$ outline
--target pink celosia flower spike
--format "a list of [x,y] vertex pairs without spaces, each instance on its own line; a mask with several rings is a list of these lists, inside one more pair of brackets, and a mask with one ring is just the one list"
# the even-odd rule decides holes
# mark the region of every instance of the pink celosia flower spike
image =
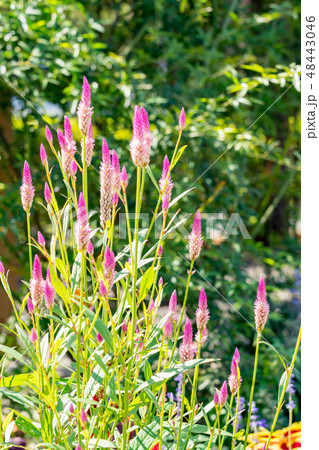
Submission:
[[200,344],[202,345],[207,339],[207,327],[205,326],[202,330],[197,332],[195,336],[195,340]]
[[41,247],[45,247],[46,244],[45,239],[40,231],[38,231],[38,242]]
[[35,329],[33,328],[32,327],[31,336],[31,341],[33,344],[38,340],[38,336]]
[[169,304],[169,308],[168,308],[170,315],[170,316],[172,320],[176,320],[177,299],[177,295],[176,290],[174,290],[170,298]]
[[158,250],[158,256],[160,256],[160,258],[163,254],[163,248],[161,245]]
[[128,177],[127,172],[125,166],[123,166],[121,173],[121,178],[120,176],[121,184],[123,191],[125,191],[128,185]]
[[91,241],[89,241],[87,249],[88,254],[91,256],[94,254],[94,247]]
[[164,339],[171,339],[172,335],[172,326],[171,321],[169,316],[168,319],[166,321],[164,328]]
[[100,295],[105,298],[107,298],[108,293],[105,285],[102,279],[100,282],[99,291],[100,289]]
[[86,413],[83,407],[82,409],[81,414],[80,418],[81,416],[81,421],[83,426],[84,425],[88,422],[88,418]]
[[50,188],[47,182],[45,182],[44,193],[44,197],[46,202],[49,204],[52,202],[52,196]]
[[194,358],[195,350],[193,343],[193,332],[191,323],[188,317],[186,320],[184,331],[183,341],[181,345],[179,350],[180,354],[180,358],[181,362],[185,362],[193,359]]
[[[171,195],[174,184],[171,180],[171,176],[169,172],[170,164],[168,157],[165,155],[163,166],[162,175],[160,180],[159,183],[160,188],[163,193],[166,194],[170,202],[171,196]],[[167,183],[166,181],[167,178]],[[166,187],[165,185],[166,182]]]
[[126,322],[123,321],[122,324],[121,328],[123,333],[125,334],[127,331],[127,326]]
[[0,274],[5,275],[5,269],[2,262],[0,260]]
[[73,414],[75,410],[74,407],[73,403],[71,401],[69,408],[70,413]]
[[112,165],[113,177],[112,182],[113,190],[119,192],[121,187],[121,172],[119,160],[118,156],[115,150],[113,148],[112,159]]
[[47,156],[46,151],[43,144],[41,144],[40,149],[40,156],[41,162],[45,167],[47,164]]
[[238,384],[238,365],[240,361],[240,355],[238,350],[236,347],[233,357],[231,365],[231,373],[228,378],[228,383],[230,390],[231,394],[236,394],[241,384],[241,376]]
[[264,281],[263,276],[261,276],[257,292],[257,297],[255,302],[254,309],[256,329],[259,334],[264,328],[266,324],[270,308],[266,296],[266,290]]
[[81,191],[78,202],[77,223],[76,231],[77,243],[78,247],[80,251],[86,250],[90,239],[91,228],[88,221],[88,215],[85,200]]
[[32,178],[30,169],[28,164],[25,160],[23,171],[23,181],[22,185],[20,189],[21,196],[21,200],[24,211],[28,213],[30,211],[33,201],[35,193],[35,190],[32,183]]
[[150,301],[149,308],[149,313],[151,314],[153,311],[155,307],[155,303],[153,299]]
[[82,448],[79,443],[77,443],[76,448],[76,450],[82,450]]
[[71,176],[74,177],[75,177],[78,169],[77,162],[76,164],[75,160],[72,160],[70,171],[71,171]]
[[105,139],[103,139],[102,148],[102,162],[100,168],[100,220],[101,228],[104,230],[106,226],[107,220],[110,220],[112,212],[113,187],[113,171],[111,163],[111,159],[109,149],[107,143]]
[[45,135],[48,142],[50,146],[53,144],[53,138],[52,133],[48,125],[46,125],[45,130]]
[[185,127],[186,121],[186,117],[184,107],[181,110],[179,120],[179,124],[180,130],[183,130]]
[[44,290],[45,303],[46,307],[50,310],[53,308],[55,295],[55,291],[52,284],[50,274],[49,269],[48,267]]
[[99,332],[97,334],[97,339],[98,343],[102,343],[103,342],[103,338]]
[[90,107],[91,103],[91,90],[88,81],[85,76],[83,79],[83,84],[81,100],[78,107],[77,112],[79,126],[80,132],[81,130],[82,135],[87,135],[88,133],[91,122],[91,118],[93,114],[93,109],[94,108]]
[[158,287],[161,288],[163,287],[163,277],[160,277],[158,284]]
[[193,261],[199,257],[203,243],[203,239],[201,233],[201,219],[200,215],[199,210],[198,210],[195,215],[194,219],[192,232],[190,233],[189,238],[189,249],[190,259]]
[[115,254],[111,251],[107,245],[105,253],[104,272],[105,279],[106,279],[108,283],[108,287],[109,291],[111,289],[113,285],[116,272],[115,271],[115,266],[116,264],[114,255]]
[[29,297],[27,301],[27,305],[28,311],[31,315],[32,314],[34,313],[34,306],[30,297]]
[[204,288],[201,288],[199,299],[198,308],[196,312],[196,321],[197,327],[199,331],[203,330],[206,326],[208,322],[209,318],[209,312],[207,304],[207,299],[206,294]]
[[[88,168],[91,164],[93,155],[95,140],[93,137],[92,123],[90,123],[90,124],[87,136],[85,140],[85,157],[86,165]],[[81,142],[82,148],[82,163],[83,161],[84,149],[83,147],[84,141],[82,138]]]
[[224,381],[221,388],[220,393],[219,399],[220,401],[220,406],[224,406],[226,404],[228,392],[227,391],[227,383],[228,382]]
[[113,193],[112,202],[113,206],[116,208],[118,205],[119,198],[117,193],[115,192]]
[[62,167],[65,174],[69,179],[71,172],[71,167],[74,156],[76,149],[76,145],[73,139],[72,131],[69,119],[65,116],[65,122],[64,126],[67,131],[69,140],[67,140],[66,136],[62,133],[60,129],[57,130],[57,134],[59,143],[61,150]]
[[165,194],[164,193],[162,200],[162,208],[164,217],[166,217],[169,209],[169,199],[167,195]]
[[148,119],[147,114],[144,108],[140,108],[137,106],[135,106],[133,121],[133,134],[132,139],[130,143],[130,147],[131,155],[133,162],[137,167],[147,167],[149,163],[150,159],[150,151],[152,139],[152,136],[150,132],[149,123]]
[[217,389],[215,389],[215,392],[213,400],[215,405],[215,407],[219,405],[219,394]]
[[41,305],[43,299],[44,291],[44,282],[42,276],[42,272],[41,263],[39,258],[38,255],[35,255],[34,260],[32,274],[32,278],[30,281],[30,289],[31,299],[34,307],[37,308]]

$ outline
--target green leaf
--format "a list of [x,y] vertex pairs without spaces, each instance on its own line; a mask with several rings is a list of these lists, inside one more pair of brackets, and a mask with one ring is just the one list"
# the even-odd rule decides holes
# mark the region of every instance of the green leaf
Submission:
[[139,300],[140,302],[144,300],[147,295],[153,284],[155,273],[154,267],[152,266],[147,269],[142,278],[140,285],[140,291]]
[[16,424],[20,430],[27,434],[27,435],[38,439],[41,438],[41,431],[28,419],[24,417],[19,415],[16,420]]
[[58,296],[63,299],[66,303],[69,303],[69,296],[67,288],[64,285],[59,279],[55,272],[53,267],[50,264],[49,272],[50,270],[51,281],[54,288]]
[[76,288],[78,285],[80,281],[81,271],[81,253],[78,253],[76,257],[75,261],[73,265],[71,277],[71,285],[72,293],[74,293]]
[[109,380],[107,386],[106,392],[109,397],[114,401],[112,402],[118,403],[118,399],[116,393],[115,378],[114,380],[115,375],[113,375]]
[[[99,332],[108,345],[112,352],[114,351],[112,334],[111,334],[109,330],[101,319],[98,317],[95,322],[94,329]],[[85,308],[85,315],[89,318],[92,323],[95,317],[95,313],[87,308]]]
[[29,368],[31,370],[32,370],[32,366],[30,366],[28,362],[24,359],[23,355],[18,352],[12,348],[8,347],[4,345],[0,344],[0,350],[8,355],[12,356],[12,358],[19,361]]
[[189,361],[175,365],[172,367],[167,369],[162,372],[155,374],[148,380],[143,383],[133,391],[136,393],[142,390],[148,386],[160,384],[166,380],[186,371],[191,369],[201,364],[211,363],[216,360],[210,358],[208,359],[198,359]]
[[67,275],[66,268],[64,263],[61,259],[57,257],[55,260],[55,263],[57,268],[60,272],[65,280],[67,280]]
[[93,444],[95,447],[97,443],[98,447],[99,448],[117,448],[113,443],[107,440],[102,439],[96,440],[98,439],[90,439],[89,442],[89,446],[90,448]]
[[148,165],[147,167],[147,171],[150,178],[158,192],[160,192],[160,189],[155,177],[150,166]]
[[172,168],[175,167],[175,166],[182,155],[184,151],[187,147],[187,145],[184,146],[179,149],[177,154],[172,165]]
[[8,387],[8,388],[25,385],[29,385],[33,383],[34,381],[34,374],[32,373],[27,373],[25,374],[20,374],[3,378],[0,379],[0,387]]
[[283,390],[285,383],[287,379],[288,374],[287,371],[285,371],[282,376],[279,383],[278,392],[278,403],[279,403]]
[[19,392],[15,392],[4,387],[0,388],[2,394],[14,401],[23,405],[33,408],[35,408],[35,406],[30,397],[23,394]]

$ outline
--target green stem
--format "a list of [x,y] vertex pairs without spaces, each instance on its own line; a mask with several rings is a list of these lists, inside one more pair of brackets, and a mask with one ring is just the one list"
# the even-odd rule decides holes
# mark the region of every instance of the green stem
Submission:
[[252,380],[250,396],[249,405],[249,409],[247,422],[245,440],[244,445],[244,449],[246,448],[249,431],[251,414],[253,397],[254,396],[254,392],[256,377],[258,363],[259,345],[261,335],[258,332],[257,338],[255,354],[255,358],[253,376]]
[[83,171],[82,184],[83,194],[85,201],[87,209],[88,210],[89,208],[88,203],[88,199],[87,180],[87,174],[86,155],[86,137],[87,136],[83,135],[83,157],[82,155],[83,161]]
[[177,331],[175,338],[171,355],[169,363],[169,366],[171,363],[173,358],[177,343],[181,327],[184,313],[188,296],[188,293],[190,281],[193,269],[194,263],[194,259],[191,263],[188,276],[185,292],[184,300],[181,314]]
[[215,421],[214,425],[211,431],[211,435],[208,443],[207,448],[206,450],[209,450],[211,446],[214,435],[214,434],[216,427],[218,419],[219,413],[218,413],[216,418]]
[[[224,429],[225,433],[227,430],[228,426],[228,422],[230,418],[230,414],[229,413],[227,414],[226,423]],[[234,394],[232,394],[231,397],[229,406],[231,410],[232,406],[234,398]],[[225,437],[225,435],[223,435],[221,445],[221,449],[222,449]]]
[[[195,415],[195,408],[196,396],[198,381],[199,371],[199,367],[198,364],[195,368],[194,375],[192,392],[191,397],[191,416],[189,429],[186,440],[185,447],[187,450],[187,445],[191,436],[191,432]],[[197,354],[197,359],[201,358],[200,357],[201,345],[202,334],[202,330],[200,330],[199,342]]]
[[278,403],[277,409],[273,422],[267,442],[265,448],[265,450],[267,450],[269,446],[271,439],[273,433],[278,419],[279,414],[283,405],[285,393],[286,393],[287,387],[291,377],[298,351],[301,340],[301,328],[300,328],[293,356],[290,367],[287,370],[287,375],[281,395],[279,400]]
[[28,238],[29,256],[30,276],[30,280],[32,277],[32,250],[31,243],[30,218],[30,211],[28,211],[27,214],[27,230]]
[[176,450],[179,450],[180,448],[180,443],[182,427],[184,410],[184,406],[185,388],[185,373],[183,373],[182,386],[181,408],[180,412],[179,425],[178,437],[177,439]]
[[[234,424],[233,434],[231,450],[235,449],[234,448],[235,443],[236,439],[235,438],[237,426],[238,413],[239,407],[239,403],[240,393],[239,395],[240,388],[238,387],[237,395],[236,410],[236,414]],[[239,387],[239,382],[238,385]]]

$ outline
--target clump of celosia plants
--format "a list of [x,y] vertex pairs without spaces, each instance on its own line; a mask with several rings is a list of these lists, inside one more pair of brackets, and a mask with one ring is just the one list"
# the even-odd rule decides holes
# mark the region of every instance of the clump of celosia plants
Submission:
[[[8,449],[14,421],[41,448],[68,449],[206,449],[215,448],[244,449],[248,445],[259,350],[269,311],[264,280],[260,279],[254,308],[256,329],[256,354],[248,409],[242,410],[241,385],[251,380],[242,380],[240,373],[241,360],[239,350],[235,348],[228,377],[205,404],[198,404],[197,393],[200,366],[214,360],[201,358],[201,350],[209,334],[207,326],[211,315],[205,290],[201,287],[195,321],[186,316],[190,282],[203,246],[200,211],[196,212],[188,243],[190,266],[186,279],[183,301],[177,298],[176,291],[168,293],[160,273],[165,245],[169,235],[177,226],[168,213],[177,201],[173,199],[173,170],[184,150],[180,143],[186,123],[185,110],[181,110],[177,143],[171,158],[164,156],[162,178],[157,182],[149,169],[152,139],[147,112],[143,107],[135,106],[132,139],[129,146],[132,161],[136,168],[135,181],[129,180],[125,167],[121,167],[116,150],[110,151],[105,139],[99,143],[95,141],[92,131],[93,108],[89,83],[84,78],[82,95],[77,112],[79,129],[82,135],[79,152],[69,118],[65,117],[63,131],[57,129],[57,139],[53,138],[50,128],[45,128],[48,146],[55,157],[65,184],[65,196],[58,199],[51,177],[52,168],[45,147],[41,145],[40,156],[46,178],[43,197],[51,228],[50,240],[39,233],[31,235],[32,207],[35,194],[30,166],[25,161],[21,191],[21,199],[27,222],[30,273],[27,296],[17,305],[13,299],[5,270],[0,262],[1,281],[12,303],[16,320],[15,333],[25,346],[25,354],[1,345],[1,351],[26,366],[21,374],[9,377],[2,369],[1,385],[5,390],[1,393],[27,406],[33,412],[32,420],[15,410],[10,413],[1,429],[1,444]],[[144,185],[149,179],[158,191],[158,200],[148,231],[139,229]],[[300,342],[299,335],[291,364],[284,367],[275,417],[264,450],[268,448],[282,406]],[[88,176],[96,176],[96,172],[90,171],[93,152],[100,153],[100,194],[88,192]],[[114,231],[119,209],[125,210],[128,241],[117,240]],[[127,199],[131,183],[136,185],[134,224],[132,228]],[[71,357],[70,376],[62,379],[57,371],[67,353]],[[151,247],[148,238],[156,221],[162,224],[158,241]],[[167,384],[173,377],[178,379],[178,398],[167,394]],[[90,212],[90,198],[93,194],[100,197],[100,212],[96,214]],[[166,313],[159,317],[159,309],[163,300],[170,299]],[[30,321],[22,320],[24,310],[28,311]],[[242,425],[245,416],[246,428]]]

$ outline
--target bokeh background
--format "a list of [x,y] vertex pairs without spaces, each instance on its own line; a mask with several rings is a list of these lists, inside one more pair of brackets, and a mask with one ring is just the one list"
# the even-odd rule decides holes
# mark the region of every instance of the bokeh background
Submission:
[[[33,237],[39,229],[46,235],[46,221],[42,218],[43,172],[39,158],[40,142],[45,143],[44,131],[46,122],[57,128],[62,126],[64,113],[71,117],[76,131],[76,107],[80,95],[83,75],[89,79],[93,91],[95,151],[93,165],[98,169],[102,136],[115,149],[131,175],[133,171],[128,148],[134,104],[144,105],[149,114],[154,137],[151,164],[155,177],[159,180],[164,154],[172,155],[176,140],[179,110],[184,105],[187,115],[187,124],[182,143],[188,146],[174,173],[175,194],[179,195],[194,183],[194,188],[178,205],[183,212],[193,213],[199,206],[204,214],[223,213],[226,220],[217,220],[211,234],[205,236],[205,247],[192,282],[187,312],[193,317],[201,285],[206,289],[210,310],[209,337],[203,354],[220,359],[211,368],[201,369],[200,400],[212,398],[214,386],[219,385],[228,374],[234,347],[238,347],[242,356],[241,370],[244,381],[243,394],[248,397],[254,351],[254,332],[248,322],[253,322],[253,305],[260,273],[266,277],[271,313],[264,335],[287,360],[291,358],[300,320],[300,97],[299,90],[300,2],[295,0],[228,0],[224,1],[190,0],[86,1],[22,0],[0,3],[0,252],[3,263],[11,270],[10,277],[17,302],[23,298],[25,287],[20,280],[28,277],[25,215],[20,204],[19,188],[23,163],[26,158],[31,165],[36,191],[35,205],[33,209]],[[279,360],[270,348],[262,346],[255,399],[261,416],[271,423],[277,398],[277,387],[283,370]],[[187,256],[186,239],[179,234],[165,246],[163,272],[166,302],[175,287],[181,302],[188,264],[181,255]],[[252,239],[245,239],[240,232],[224,239],[222,231],[232,213],[238,213]],[[98,209],[98,174],[92,169],[89,174],[92,209]],[[9,306],[2,290],[0,296],[1,321],[12,327]],[[299,420],[300,364],[298,359],[296,372],[295,419]],[[149,181],[144,202],[150,209],[155,207],[157,194]],[[2,328],[0,340],[8,345],[18,345],[13,334]],[[56,168],[53,175],[58,195],[64,195],[64,187]],[[287,426],[287,411],[281,415],[279,425]]]

